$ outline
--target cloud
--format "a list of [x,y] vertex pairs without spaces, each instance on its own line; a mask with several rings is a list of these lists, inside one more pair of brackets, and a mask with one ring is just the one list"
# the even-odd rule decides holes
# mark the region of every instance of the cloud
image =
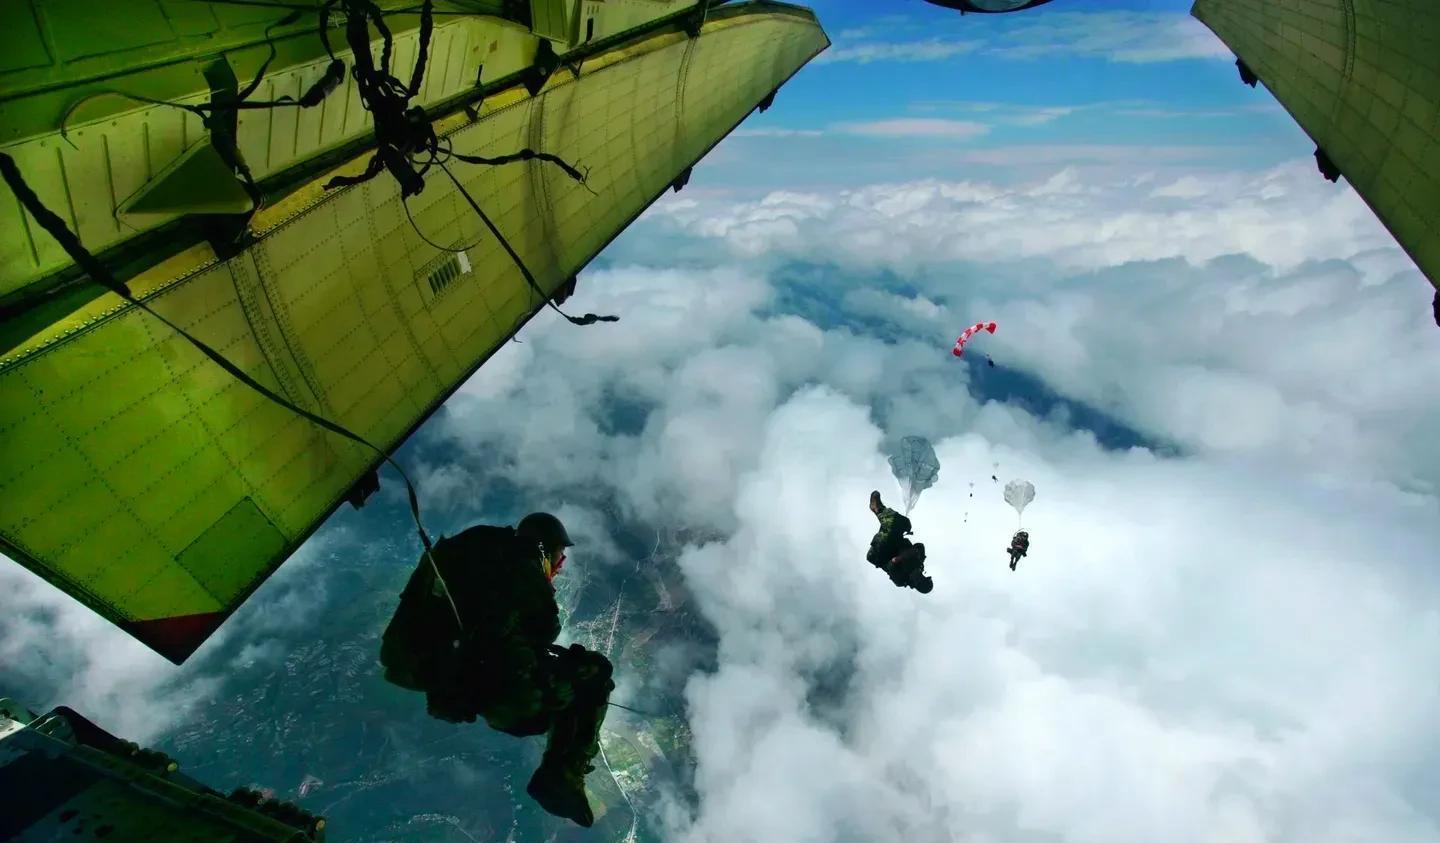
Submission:
[[989,122],[1000,124],[1032,127],[1046,125],[1060,118],[1082,111],[1105,107],[1105,103],[1078,105],[1036,106],[984,101],[941,100],[911,103],[912,110],[925,112],[944,111],[953,111],[984,114]]
[[1188,109],[1168,107],[1122,108],[1115,111],[1117,115],[1124,116],[1175,119],[1185,118],[1196,119],[1239,117],[1245,117],[1257,114],[1268,114],[1283,113],[1279,105],[1273,102],[1248,106],[1220,109]]
[[103,728],[140,742],[160,732],[214,692],[214,682],[203,682],[186,690],[191,693],[173,693],[175,668],[163,659],[5,557],[0,557],[0,587],[6,595],[5,612],[0,617],[0,663],[5,665],[7,686],[3,692],[37,713],[63,703],[98,722]]
[[[1030,836],[1078,841],[1225,840],[1440,839],[1422,783],[1438,776],[1437,690],[1426,669],[1440,654],[1436,575],[1416,564],[1440,537],[1436,497],[1398,489],[1396,465],[1377,463],[1338,482],[1315,483],[1334,454],[1311,453],[1288,466],[1230,458],[1198,445],[1188,457],[1103,448],[1059,419],[984,400],[927,332],[955,322],[954,309],[1007,305],[984,279],[946,280],[949,295],[899,291],[843,262],[820,273],[824,289],[843,304],[839,317],[784,303],[794,282],[735,270],[690,273],[621,266],[583,277],[576,307],[622,311],[646,321],[633,331],[574,330],[551,318],[537,324],[488,386],[485,369],[465,389],[511,406],[580,414],[547,434],[558,453],[601,455],[572,471],[581,488],[599,486],[633,517],[703,527],[717,537],[692,542],[678,560],[690,593],[719,636],[716,668],[691,677],[687,691],[699,802],[669,804],[666,840],[1002,840]],[[1134,298],[1150,332],[1125,345],[1139,319],[1092,331],[1069,319],[1038,322],[1075,330],[1062,341],[1034,339],[1035,355],[1020,351],[1036,326],[1009,318],[990,344],[1004,363],[1043,373],[1045,351],[1095,353],[1113,339],[1126,349],[1088,363],[1120,389],[1154,367],[1215,353],[1185,337],[1186,323],[1298,345],[1294,358],[1269,361],[1238,352],[1210,364],[1289,396],[1353,387],[1358,377],[1321,360],[1302,375],[1307,320],[1320,319],[1291,290],[1322,282],[1342,320],[1372,291],[1402,300],[1380,264],[1375,286],[1329,284],[1310,267],[1289,278],[1249,258],[1208,279],[1150,262],[1100,268],[1049,293],[1017,291],[1030,308],[1070,300]],[[913,515],[938,587],[926,598],[895,588],[861,560],[873,524],[863,502],[871,487],[890,492],[883,448],[891,436],[918,431],[934,437],[943,470]],[[497,414],[477,405],[448,409],[443,435],[480,472],[480,454],[522,436],[534,416]],[[1226,410],[1215,432],[1263,422],[1252,398],[1168,368],[1165,400],[1192,414],[1196,398]],[[1040,494],[1025,516],[1037,544],[1014,574],[1001,554],[1014,518],[987,476],[996,461],[1003,475],[1033,479]],[[616,400],[561,407],[548,397],[575,391],[625,397],[640,407],[632,426],[603,432]],[[1381,427],[1357,426],[1352,444],[1380,452],[1416,444]],[[1072,176],[1043,184],[1050,197],[1096,197],[1102,188]],[[507,474],[540,496],[556,493],[550,468]],[[1285,320],[1250,332],[1243,312],[1286,312]],[[895,233],[925,204],[886,205]],[[1281,425],[1302,423],[1306,410],[1281,403],[1268,412]],[[911,326],[914,342],[864,321],[874,315]],[[1376,415],[1406,414],[1395,392],[1375,400]],[[1419,373],[1408,387],[1433,404],[1435,380]],[[1238,266],[1259,274],[1227,296]],[[1428,335],[1408,321],[1391,329],[1412,341]],[[978,199],[983,189],[947,186],[951,198]],[[1119,417],[1142,418],[1120,401]],[[716,294],[729,283],[737,303]]]
[[1213,173],[1154,184],[1137,184],[1135,178],[1094,181],[1069,168],[1016,189],[980,182],[915,182],[820,195],[775,194],[753,203],[728,201],[662,208],[651,223],[674,235],[712,242],[735,257],[775,263],[800,260],[905,276],[956,325],[979,314],[1002,322],[995,343],[1012,360],[1071,398],[1117,413],[1142,432],[1208,453],[1322,468],[1339,475],[1394,477],[1425,491],[1440,488],[1440,447],[1419,432],[1440,423],[1440,412],[1419,399],[1440,376],[1432,332],[1424,331],[1428,290],[1411,263],[1352,191],[1332,187],[1300,162],[1257,175]]
[[731,133],[730,137],[816,137],[821,136],[825,133],[820,130],[807,130],[771,127],[763,128],[740,128]]
[[836,124],[835,130],[850,134],[869,137],[898,138],[943,138],[953,140],[966,140],[985,135],[990,130],[986,124],[976,122],[933,118],[897,118],[893,119],[862,122],[851,122]]
[[1155,164],[1206,161],[1233,155],[1233,150],[1222,147],[1197,145],[1184,146],[1108,144],[1011,144],[998,148],[965,150],[957,154],[958,160],[970,164],[990,166],[1032,166],[1094,163],[1151,165]]
[[899,62],[916,62],[939,61],[974,52],[982,43],[977,41],[955,41],[935,38],[922,40],[893,42],[875,41],[834,47],[819,55],[812,63],[817,64],[852,62],[863,64],[882,61]]
[[[1183,187],[1137,189],[1133,169],[1126,177],[1088,183],[1074,167],[1051,171],[1047,177],[1014,186],[976,180],[957,182],[931,180],[871,186],[829,193],[776,192],[749,202],[721,200],[658,206],[647,220],[673,226],[685,234],[717,239],[744,255],[780,250],[786,257],[813,259],[838,252],[857,266],[885,266],[900,270],[961,260],[1001,262],[1040,257],[1069,269],[1089,269],[1132,261],[1180,257],[1194,264],[1241,252],[1273,266],[1289,270],[1308,260],[1343,258],[1393,246],[1393,241],[1351,189],[1326,184],[1306,162],[1295,162],[1257,174],[1212,172],[1190,177]],[[1131,149],[1103,148],[1103,160],[1124,157]],[[1183,204],[1166,192],[1186,189]],[[837,242],[824,234],[844,233]]]
[[[1189,16],[1181,13],[1132,11],[1064,12],[1049,11],[974,23],[966,32],[966,40],[930,36],[906,40],[903,36],[934,28],[910,19],[839,36],[838,45],[817,58],[815,63],[897,61],[944,61],[959,55],[975,54],[1013,60],[1031,60],[1044,57],[1096,58],[1117,63],[1144,64],[1196,59],[1231,59],[1233,54],[1209,30]],[[889,38],[875,38],[881,31],[891,34]]]
[[354,552],[351,536],[343,527],[328,529],[306,544],[182,666],[176,666],[7,558],[0,555],[0,590],[7,594],[4,613],[0,613],[0,662],[6,669],[4,692],[32,710],[40,712],[65,704],[116,735],[143,744],[184,723],[221,694],[230,668],[282,659],[295,632],[314,625],[328,596],[325,568],[315,562],[342,551]]
[[1022,113],[1011,115],[1009,121],[1016,125],[1027,126],[1036,126],[1048,124],[1059,118],[1075,113],[1079,107],[1036,107],[1038,108],[1027,109]]
[[1191,59],[1233,59],[1228,48],[1206,28],[1188,15],[1175,13],[1122,11],[1102,12],[1064,12],[1027,16],[987,46],[990,52],[1010,59],[1032,59],[1044,56],[1070,56],[1100,58],[1119,63],[1152,63]]
[[1098,112],[1113,116],[1170,119],[1200,119],[1248,117],[1258,114],[1284,115],[1283,109],[1275,101],[1223,108],[1195,108],[1141,99],[1124,99],[1042,106],[1015,103],[977,100],[923,100],[910,103],[911,110],[921,112],[954,112],[983,114],[988,122],[1007,125],[1028,126],[1047,125],[1061,118],[1084,112]]
[[826,130],[806,130],[786,128],[761,128],[737,130],[731,134],[738,137],[776,137],[781,138],[816,137],[833,134],[895,139],[914,138],[937,138],[949,140],[966,140],[976,138],[988,133],[990,127],[985,123],[937,118],[894,118],[869,121],[839,122],[829,125]]
[[1061,118],[1084,112],[1100,112],[1116,116],[1173,119],[1204,119],[1252,116],[1256,114],[1284,114],[1279,104],[1272,102],[1218,109],[1186,108],[1143,100],[1105,100],[1086,103],[1040,106],[1001,102],[958,100],[931,100],[912,103],[911,110],[926,112],[946,111],[984,114],[990,123],[1021,126],[1036,126],[1047,125]]
[[[1032,477],[1042,492],[1029,518],[1032,533],[1053,542],[1012,575],[1001,559],[1008,518],[992,489],[976,504],[956,482],[995,453],[977,436],[941,441],[942,484],[924,495],[914,519],[930,553],[938,588],[928,599],[894,589],[856,557],[869,526],[853,514],[883,468],[866,408],[823,388],[800,392],[773,414],[760,443],[759,467],[748,474],[735,499],[742,525],[729,540],[693,549],[680,561],[721,635],[721,668],[689,685],[703,800],[672,839],[985,840],[1031,835],[1077,841],[1244,839],[1303,840],[1343,827],[1367,839],[1435,839],[1440,830],[1398,783],[1436,748],[1435,686],[1414,668],[1440,655],[1440,617],[1400,565],[1375,565],[1361,535],[1407,536],[1384,550],[1412,560],[1435,530],[1418,510],[1380,515],[1351,491],[1317,497],[1284,480],[1189,461],[1105,455],[1083,446],[1051,461],[1007,458],[1007,472]],[[943,517],[969,508],[968,527]],[[1363,529],[1352,519],[1357,505],[1366,510]],[[1257,497],[1230,494],[1247,486]]]

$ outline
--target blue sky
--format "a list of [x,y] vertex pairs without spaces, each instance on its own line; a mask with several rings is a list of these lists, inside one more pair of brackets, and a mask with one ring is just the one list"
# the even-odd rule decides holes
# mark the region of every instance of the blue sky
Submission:
[[[934,176],[965,177],[982,166],[1004,178],[1011,168],[993,159],[974,161],[973,153],[1010,151],[1022,170],[1026,149],[1087,146],[1158,147],[1153,154],[1208,166],[1269,166],[1305,150],[1307,140],[1270,95],[1240,84],[1232,55],[1203,25],[1188,16],[1188,2],[1121,0],[1102,3],[1060,0],[1040,9],[1004,15],[967,15],[921,2],[872,3],[832,0],[814,5],[833,42],[831,48],[783,89],[773,110],[751,117],[728,144],[739,162],[761,155],[790,167],[791,181],[820,185],[900,178],[915,172],[917,159]],[[772,172],[760,176],[728,158],[702,175],[701,185],[757,186],[775,178]]]

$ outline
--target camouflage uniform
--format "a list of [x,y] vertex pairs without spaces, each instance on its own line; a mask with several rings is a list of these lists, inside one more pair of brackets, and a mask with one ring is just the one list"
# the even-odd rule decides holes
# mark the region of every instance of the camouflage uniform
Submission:
[[929,593],[934,584],[924,572],[925,553],[923,544],[914,544],[905,537],[913,528],[908,518],[892,509],[882,505],[876,515],[880,525],[867,553],[867,561],[884,571],[896,586],[913,588],[922,593]]
[[910,545],[904,534],[911,532],[912,526],[907,517],[888,507],[882,507],[876,516],[880,523],[880,527],[872,540],[867,556],[867,561],[878,567],[885,567],[890,560]]
[[477,526],[437,543],[433,554],[465,626],[462,632],[428,561],[423,556],[401,595],[400,604],[383,638],[381,656],[387,680],[402,687],[425,691],[431,715],[452,722],[473,722],[479,715],[494,729],[521,736],[550,732],[543,763],[583,771],[598,751],[598,737],[613,684],[609,659],[574,644],[566,651],[552,645],[561,629],[553,588],[540,566],[540,549],[517,538],[512,528]]

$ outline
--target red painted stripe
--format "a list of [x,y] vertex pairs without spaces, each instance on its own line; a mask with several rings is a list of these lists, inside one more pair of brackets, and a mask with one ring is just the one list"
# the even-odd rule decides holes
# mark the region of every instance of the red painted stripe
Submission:
[[182,663],[224,622],[225,614],[218,612],[213,612],[141,621],[129,622],[121,625],[123,629],[146,645],[177,665]]

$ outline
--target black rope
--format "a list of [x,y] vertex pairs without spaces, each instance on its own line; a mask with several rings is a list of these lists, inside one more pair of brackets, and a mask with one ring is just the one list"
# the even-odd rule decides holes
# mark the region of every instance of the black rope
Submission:
[[453,158],[468,163],[496,166],[520,161],[539,160],[557,165],[570,177],[588,190],[594,195],[598,195],[588,184],[589,171],[582,173],[558,156],[549,153],[537,152],[527,148],[511,154],[495,157],[487,157],[467,155],[447,150]]
[[[320,37],[333,61],[334,53],[328,38],[328,16],[338,7],[346,13],[346,39],[354,55],[351,71],[363,106],[371,113],[377,148],[362,173],[352,176],[335,176],[324,185],[326,190],[359,185],[376,177],[385,169],[399,182],[402,203],[413,229],[422,240],[441,251],[456,252],[471,249],[480,242],[463,247],[444,247],[429,238],[417,225],[408,206],[408,198],[424,190],[424,176],[433,166],[442,169],[490,231],[540,299],[576,326],[619,321],[617,316],[588,313],[578,318],[565,314],[542,289],[522,259],[447,166],[452,159],[477,165],[496,166],[534,160],[558,166],[567,176],[595,194],[588,184],[588,175],[557,156],[527,148],[506,155],[490,157],[455,152],[448,138],[441,142],[423,108],[409,103],[421,90],[433,28],[433,0],[425,0],[420,9],[421,21],[416,63],[408,84],[402,83],[392,72],[393,39],[379,8],[370,0],[327,0],[320,14]],[[378,68],[370,52],[370,26],[373,22],[383,44]]]
[[[409,106],[409,101],[419,91],[433,28],[432,1],[428,0],[423,4],[416,65],[408,87],[392,74],[393,37],[378,7],[370,0],[328,0],[320,15],[320,35],[328,54],[336,61],[328,35],[328,20],[332,10],[342,3],[346,15],[345,34],[353,55],[351,72],[363,107],[371,114],[377,151],[361,177],[336,177],[324,186],[328,189],[361,183],[377,176],[381,165],[397,179],[403,199],[418,193],[424,188],[423,169],[418,172],[409,160],[412,154],[437,146],[434,131],[422,108]],[[382,52],[378,69],[370,50],[370,27],[372,23],[381,36]]]
[[607,701],[607,705],[629,711],[633,713],[652,718],[659,718],[669,716],[664,714],[643,711],[621,704]]
[[286,107],[310,108],[320,104],[344,79],[344,64],[333,58],[322,77],[310,86],[297,102],[287,94],[276,100],[250,102],[247,98],[257,90],[277,52],[271,32],[275,27],[293,23],[300,18],[302,10],[296,10],[266,27],[265,38],[270,52],[244,91],[231,92],[220,90],[213,91],[210,103],[193,105],[158,99],[114,89],[103,89],[83,97],[70,104],[62,116],[59,131],[62,140],[78,149],[68,136],[68,120],[81,105],[99,96],[118,96],[134,101],[179,109],[198,116],[209,134],[212,146],[227,166],[238,175],[255,210],[264,206],[264,197],[239,149],[235,116],[239,110]]
[[408,205],[408,199],[402,199],[402,206],[405,211],[407,218],[416,234],[425,242],[438,250],[454,253],[465,252],[479,245],[483,240],[483,236],[478,238],[472,243],[463,246],[453,247],[444,246],[430,239],[420,228],[414,218]]
[[219,101],[213,99],[210,103],[188,104],[149,97],[111,88],[101,89],[78,99],[68,107],[61,118],[59,132],[62,139],[74,146],[67,136],[68,122],[74,111],[86,102],[102,96],[119,96],[132,101],[181,109],[200,117],[213,132],[209,117],[217,113],[285,107],[309,108],[318,105],[344,81],[344,64],[334,57],[321,78],[311,85],[298,100],[287,94],[274,100],[252,101],[247,100],[260,85],[269,66],[278,54],[271,32],[274,27],[287,25],[299,19],[301,12],[297,10],[268,26],[265,31],[269,54],[245,89],[236,93],[231,101]]
[[560,310],[554,303],[552,298],[544,293],[539,286],[533,275],[523,261],[500,232],[494,223],[449,169],[442,163],[440,168],[451,180],[475,212],[490,231],[515,264],[530,287],[554,310],[574,325],[589,325],[599,321],[612,322],[619,321],[617,316],[599,316],[593,313],[588,313],[579,318],[573,317]]

